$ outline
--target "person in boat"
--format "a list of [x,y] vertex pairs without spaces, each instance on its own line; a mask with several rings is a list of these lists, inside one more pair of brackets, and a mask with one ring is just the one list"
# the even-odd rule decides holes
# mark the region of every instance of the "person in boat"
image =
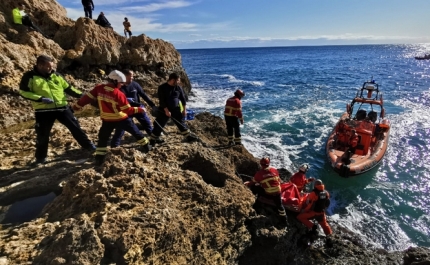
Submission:
[[326,236],[332,234],[332,230],[327,221],[325,210],[329,206],[330,200],[330,196],[329,192],[325,190],[325,187],[323,183],[319,178],[314,183],[314,188],[312,192],[308,195],[307,200],[303,202],[302,209],[301,213],[296,218],[305,225],[308,229],[309,233],[317,234],[317,225],[310,221],[314,219],[318,221],[318,223],[322,228]]
[[[129,103],[133,107],[140,107],[145,108],[141,102],[140,97],[154,110],[156,106],[152,100],[146,95],[142,88],[137,82],[133,81],[134,76],[134,72],[128,69],[123,71],[126,78],[126,83],[119,90],[124,93]],[[151,121],[146,112],[130,115],[130,118],[136,118],[142,126],[143,130],[145,130],[149,136],[151,135],[153,128]],[[112,138],[111,143],[111,147],[118,147],[120,144],[125,131],[121,128],[117,128]]]
[[124,74],[117,70],[113,70],[108,76],[108,83],[98,85],[82,97],[73,107],[74,110],[79,111],[86,105],[96,101],[98,102],[102,124],[98,134],[98,143],[95,155],[95,164],[98,166],[103,163],[107,152],[107,146],[110,136],[114,129],[121,129],[126,131],[133,135],[142,148],[141,150],[146,153],[152,150],[148,140],[140,131],[129,116],[137,113],[141,113],[145,112],[145,109],[140,107],[131,107],[127,100],[126,96],[119,89],[122,84],[126,83],[126,78]]
[[348,164],[350,163],[350,159],[353,155],[354,154],[357,147],[358,146],[359,138],[358,134],[357,134],[355,129],[353,129],[352,128],[350,137],[348,141],[348,148],[345,152],[344,163]]
[[233,97],[229,98],[226,102],[224,114],[225,119],[226,123],[228,137],[229,141],[229,145],[242,145],[241,141],[240,124],[244,125],[244,121],[242,111],[242,106],[241,99],[246,95],[242,90],[238,89],[235,92]]
[[305,185],[315,180],[314,179],[313,177],[307,179],[305,175],[309,168],[309,165],[307,164],[303,164],[299,167],[299,171],[294,174],[290,179],[290,182],[296,185],[297,188],[299,192],[302,192],[304,189]]
[[273,201],[278,210],[278,213],[282,223],[286,225],[288,224],[286,213],[284,207],[282,203],[281,192],[281,181],[278,170],[275,168],[270,166],[270,159],[267,157],[263,157],[260,161],[261,168],[255,175],[251,180],[244,183],[247,186],[251,188],[251,191],[259,196],[263,196]]
[[343,149],[347,146],[348,138],[347,133],[346,135],[347,130],[346,129],[348,126],[345,120],[341,120],[337,125],[335,129],[336,134],[335,138],[334,147],[336,149]]

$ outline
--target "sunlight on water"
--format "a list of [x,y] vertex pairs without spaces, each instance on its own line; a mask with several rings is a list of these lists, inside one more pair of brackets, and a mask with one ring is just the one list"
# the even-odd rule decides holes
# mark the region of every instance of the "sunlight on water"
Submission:
[[[307,175],[323,179],[326,187],[332,195],[332,203],[329,209],[330,219],[363,236],[364,241],[389,250],[403,249],[409,246],[430,246],[430,206],[427,199],[430,195],[430,111],[430,65],[414,59],[413,57],[430,50],[430,45],[382,45],[377,46],[303,47],[250,49],[252,58],[237,58],[246,54],[246,49],[238,51],[226,49],[221,52],[207,50],[205,63],[193,65],[193,50],[182,53],[184,63],[192,83],[194,96],[190,97],[189,106],[198,112],[207,111],[222,117],[225,101],[237,89],[243,89],[246,94],[243,103],[245,123],[242,129],[242,138],[245,146],[255,157],[270,156],[274,165],[294,172],[302,162],[310,163],[311,167]],[[357,177],[345,179],[338,176],[327,163],[324,147],[326,139],[358,88],[372,76],[381,84],[387,116],[392,126],[387,154],[379,166]],[[229,59],[241,62],[239,69],[228,63]],[[217,65],[220,56],[229,67],[223,68]],[[308,59],[296,60],[290,59],[303,56]],[[350,60],[351,56],[361,60]],[[360,64],[365,59],[366,65]]]

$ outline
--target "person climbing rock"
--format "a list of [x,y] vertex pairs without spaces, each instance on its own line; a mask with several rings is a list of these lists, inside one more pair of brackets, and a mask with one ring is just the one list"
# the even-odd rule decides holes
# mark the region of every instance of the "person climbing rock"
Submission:
[[227,130],[229,145],[242,145],[241,141],[240,124],[244,125],[244,119],[243,119],[241,99],[246,95],[242,90],[238,89],[235,92],[233,97],[229,98],[226,102],[224,114]]
[[42,55],[37,58],[34,69],[24,74],[21,80],[19,94],[23,97],[32,101],[32,105],[35,110],[35,117],[36,123],[35,127],[36,137],[36,149],[35,156],[36,160],[33,165],[37,165],[46,163],[49,139],[50,132],[56,120],[63,124],[69,130],[76,141],[85,149],[93,152],[96,148],[89,138],[81,128],[79,123],[69,106],[66,94],[79,99],[82,95],[82,92],[76,89],[67,82],[63,76],[53,71],[54,61],[50,56]]
[[299,192],[303,191],[305,185],[315,180],[312,177],[308,179],[307,180],[306,175],[305,175],[309,168],[309,165],[307,164],[303,164],[299,167],[299,171],[292,175],[290,179],[290,182],[296,185],[297,188]]
[[95,154],[95,165],[101,165],[104,161],[104,159],[107,152],[107,146],[110,136],[114,129],[120,129],[129,132],[137,141],[141,146],[143,152],[148,152],[152,149],[148,139],[143,136],[143,135],[133,122],[129,116],[137,113],[141,113],[145,112],[145,109],[140,107],[131,107],[127,100],[125,95],[119,90],[122,84],[126,83],[126,78],[124,74],[118,70],[114,70],[108,74],[108,83],[104,84],[98,85],[82,97],[73,107],[76,110],[81,110],[85,105],[90,104],[95,101],[97,101],[100,111],[100,116],[102,120],[102,125],[99,131],[97,148]]
[[169,76],[168,81],[158,87],[158,94],[159,102],[158,113],[150,139],[152,145],[165,142],[160,137],[162,130],[167,123],[170,117],[179,130],[182,135],[186,137],[186,141],[190,142],[198,140],[198,137],[192,134],[184,120],[186,113],[186,98],[182,88],[179,86],[180,82],[180,76],[176,73],[171,73]]
[[330,195],[328,191],[326,191],[323,182],[318,178],[314,183],[314,188],[312,192],[308,196],[306,200],[303,204],[301,213],[296,218],[305,225],[309,229],[308,232],[310,233],[317,234],[317,226],[309,220],[315,219],[319,224],[322,228],[326,236],[332,234],[332,231],[327,221],[325,211],[329,205],[330,201]]
[[259,196],[263,196],[267,198],[272,200],[278,210],[278,214],[282,223],[286,225],[288,224],[286,213],[284,207],[282,203],[281,192],[281,181],[278,170],[275,168],[270,166],[270,159],[267,157],[265,157],[260,160],[260,164],[261,168],[254,176],[251,180],[244,183],[247,186],[251,188],[251,191]]

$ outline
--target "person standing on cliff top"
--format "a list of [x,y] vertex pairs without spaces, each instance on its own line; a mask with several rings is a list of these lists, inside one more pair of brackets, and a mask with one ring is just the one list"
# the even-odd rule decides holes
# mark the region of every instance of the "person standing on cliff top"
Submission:
[[81,0],[84,10],[85,14],[85,17],[92,19],[92,12],[94,9],[94,4],[92,0]]
[[127,100],[126,96],[119,90],[122,84],[126,83],[126,78],[124,74],[117,70],[113,70],[108,76],[108,83],[98,85],[82,97],[73,107],[73,109],[78,111],[82,109],[82,107],[95,101],[97,101],[100,112],[100,117],[102,120],[102,125],[99,131],[97,148],[95,154],[95,164],[98,166],[103,163],[107,152],[107,145],[110,137],[114,129],[125,130],[134,136],[138,144],[140,144],[144,153],[151,151],[151,145],[149,145],[149,141],[138,129],[129,116],[138,113],[144,113],[145,109],[141,107],[131,107]]
[[226,123],[228,137],[229,141],[229,145],[242,145],[241,141],[240,124],[243,125],[244,121],[242,112],[242,108],[241,99],[246,95],[242,90],[238,89],[235,92],[233,97],[229,98],[226,102],[224,114],[225,119]]
[[179,85],[180,79],[179,75],[175,73],[171,73],[169,77],[167,82],[159,86],[158,89],[159,106],[157,115],[152,133],[150,139],[152,145],[158,143],[162,143],[165,141],[160,138],[161,133],[164,127],[167,123],[170,117],[180,131],[182,135],[186,136],[186,141],[190,142],[198,140],[198,137],[192,134],[189,129],[184,120],[186,113],[186,99],[185,94],[183,90]]
[[[129,103],[133,107],[144,107],[141,102],[140,97],[154,110],[156,108],[153,102],[145,93],[142,88],[137,82],[133,81],[134,74],[133,71],[127,69],[123,71],[126,78],[126,83],[119,90],[124,93]],[[145,112],[129,115],[130,118],[136,118],[142,126],[149,136],[151,134],[153,129],[150,118],[148,116]],[[117,128],[111,141],[111,147],[116,147],[120,145],[121,139],[124,134],[124,130],[120,128]]]
[[126,39],[127,37],[127,32],[129,35],[129,39],[132,35],[131,28],[131,23],[129,22],[127,17],[125,17],[124,20],[123,24],[124,28],[124,32]]
[[21,96],[32,101],[33,108],[35,109],[35,117],[36,123],[35,127],[36,137],[36,150],[35,155],[36,161],[32,165],[37,165],[46,163],[49,139],[50,132],[55,121],[57,120],[69,129],[76,141],[85,149],[93,152],[96,148],[81,128],[78,121],[72,112],[68,105],[66,94],[79,99],[83,93],[72,86],[59,74],[53,70],[54,60],[48,56],[42,55],[37,58],[36,65],[33,70],[25,73],[21,79],[19,92]]

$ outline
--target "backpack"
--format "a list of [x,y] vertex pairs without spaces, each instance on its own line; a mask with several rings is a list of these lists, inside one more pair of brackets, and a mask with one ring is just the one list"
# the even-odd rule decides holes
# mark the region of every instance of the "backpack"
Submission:
[[317,193],[318,199],[314,204],[313,211],[318,212],[323,212],[329,207],[330,203],[328,192],[324,190]]

